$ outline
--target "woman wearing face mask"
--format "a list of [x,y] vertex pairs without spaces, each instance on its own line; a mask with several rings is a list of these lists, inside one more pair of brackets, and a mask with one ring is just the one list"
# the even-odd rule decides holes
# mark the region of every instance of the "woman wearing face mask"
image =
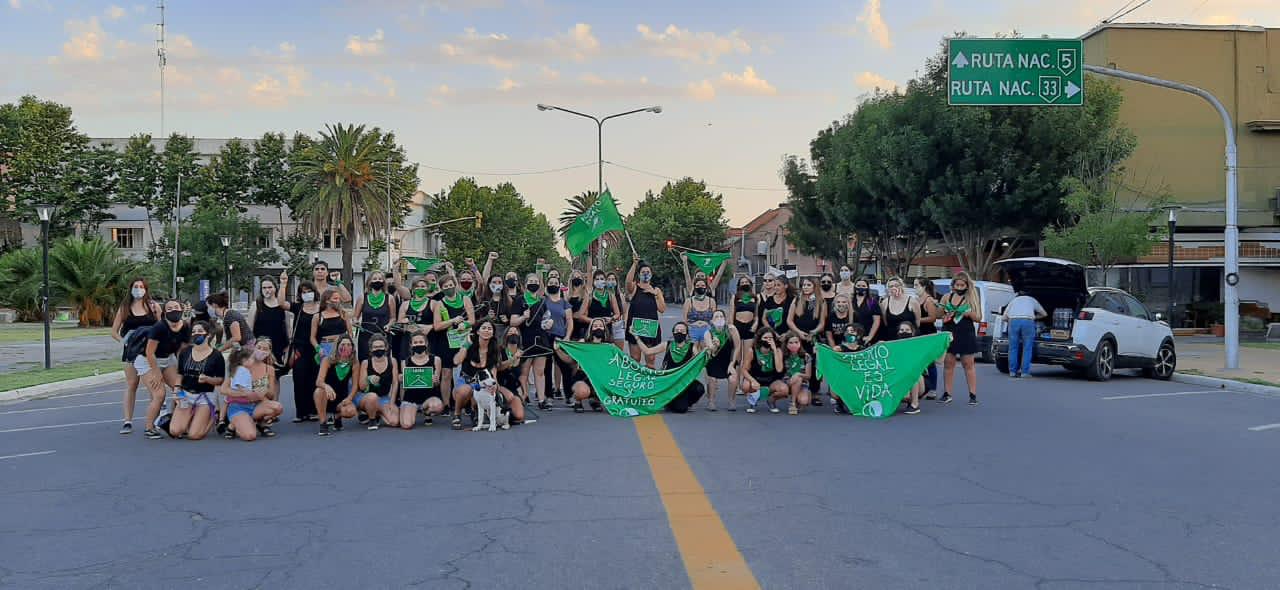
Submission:
[[710,326],[710,321],[717,307],[713,297],[709,295],[709,289],[707,279],[694,279],[692,294],[684,302],[684,310],[685,320],[690,328],[690,338],[695,342],[702,342]]
[[548,308],[547,303],[541,295],[541,280],[537,273],[529,273],[526,277],[525,290],[520,301],[521,311],[520,332],[522,336],[521,346],[524,353],[520,369],[519,384],[526,388],[526,393],[530,402],[536,399],[538,410],[550,410],[551,406],[546,400],[545,376],[546,366],[546,353],[550,352],[548,330],[554,321]]
[[356,395],[355,406],[369,417],[367,425],[368,430],[377,430],[382,422],[393,428],[399,426],[400,413],[397,407],[400,386],[399,371],[395,359],[390,356],[389,340],[380,335],[375,335],[369,339],[369,358],[360,362],[360,373],[356,383],[362,392]]
[[856,285],[853,279],[853,272],[847,265],[841,267],[838,274],[840,279],[835,286],[836,294],[843,294],[853,298],[855,294]]
[[573,306],[564,298],[559,278],[548,278],[546,288],[546,296],[543,302],[546,309],[545,315],[549,315],[549,319],[543,321],[547,338],[543,345],[553,353],[550,357],[552,366],[548,368],[543,386],[550,396],[559,399],[567,387],[565,383],[569,368],[559,356],[554,354],[556,342],[568,338],[574,327],[573,314]]
[[848,326],[852,324],[861,326],[857,322],[852,309],[849,295],[837,295],[834,299],[832,308],[827,316],[824,337],[824,343],[834,348],[842,344]]
[[168,387],[180,385],[180,380],[174,356],[191,344],[190,328],[183,319],[183,306],[178,300],[170,299],[164,305],[163,321],[157,323],[148,328],[145,350],[134,361],[134,366],[139,376],[141,384],[146,387],[150,395],[150,403],[147,410],[145,435],[149,439],[158,439],[164,436],[154,425],[164,403]]
[[345,334],[340,336],[332,348],[332,352],[321,361],[314,393],[315,404],[322,424],[318,433],[321,436],[328,436],[343,429],[343,419],[350,419],[356,417],[357,411],[353,402],[357,388],[356,346],[352,338]]
[[[815,343],[820,341],[828,310],[824,296],[818,292],[814,281],[809,277],[800,280],[801,290],[800,296],[793,300],[788,314],[787,325],[791,332],[799,337],[805,354],[812,358],[815,353]],[[811,401],[814,406],[822,406],[821,395],[809,396],[810,392],[818,392],[820,385],[810,369],[804,394],[806,407]],[[793,393],[793,400],[797,399]]]
[[[627,285],[630,302],[626,323],[627,327],[626,340],[630,345],[630,355],[635,361],[643,362],[652,369],[655,365],[656,355],[642,355],[643,347],[657,347],[661,342],[660,315],[666,311],[666,303],[662,291],[652,285],[653,271],[649,264],[641,262],[638,256],[634,256],[632,265],[627,275]],[[638,326],[641,331],[651,335],[636,336]]]
[[[270,342],[262,350],[255,346],[234,348],[228,360],[230,379],[223,392],[226,399],[229,424],[224,436],[229,439],[235,437],[245,441],[254,441],[260,433],[264,436],[272,438],[275,434],[266,423],[278,417],[283,411],[283,406],[270,398],[273,369],[270,365]],[[265,425],[259,426],[259,421]]]
[[[905,414],[912,415],[920,413],[920,406],[919,402],[925,386],[923,373],[921,378],[914,384],[909,392],[907,397],[904,401],[908,402],[908,407],[902,412]],[[911,338],[917,336],[917,327],[913,321],[904,321],[899,323],[895,333],[898,340]]]
[[[811,400],[811,391],[809,383],[812,377],[813,369],[813,356],[804,350],[802,335],[793,333],[785,336],[784,369],[784,376],[787,386],[787,395],[790,399],[790,404],[788,410],[788,415],[798,415],[800,409],[808,406]],[[769,403],[772,412],[775,408],[777,399],[772,395]]]
[[978,404],[976,392],[976,371],[974,357],[978,350],[975,328],[975,323],[981,321],[980,301],[977,292],[972,287],[972,281],[968,273],[960,272],[952,281],[952,291],[941,299],[944,329],[952,334],[952,340],[947,353],[944,358],[944,393],[938,401],[942,403],[949,403],[952,399],[949,392],[954,382],[954,375],[957,359],[962,363],[969,390],[969,405]]
[[467,261],[469,268],[462,270],[458,275],[458,284],[457,282],[458,293],[471,301],[474,306],[477,301],[477,291],[478,291],[476,279],[478,272],[475,268],[474,260],[469,258]]
[[371,274],[367,283],[367,291],[355,307],[354,316],[359,321],[358,358],[362,360],[368,358],[369,343],[372,336],[389,334],[398,305],[396,297],[386,291],[385,275],[378,270]]
[[[588,377],[584,371],[566,355],[566,360],[572,368],[572,372],[568,382],[572,383],[571,388],[573,403],[572,407],[575,413],[585,413],[583,401],[589,401],[593,411],[602,412],[602,406]],[[590,321],[586,337],[583,341],[587,343],[598,344],[611,344],[611,337],[606,323],[601,317]],[[558,350],[558,354],[564,354]]]
[[777,338],[773,330],[765,327],[758,332],[753,347],[742,370],[741,389],[748,397],[747,413],[755,413],[759,397],[765,397],[771,413],[779,413],[772,400],[786,397],[789,392],[788,385],[783,374],[784,365],[782,347],[775,342]]
[[592,273],[593,281],[590,290],[582,303],[578,308],[575,325],[581,325],[586,326],[598,319],[602,321],[609,334],[606,341],[613,342],[612,327],[615,321],[620,324],[621,313],[616,294],[616,289],[609,287],[606,273],[600,270],[596,270]]
[[[320,358],[331,356],[334,346],[340,337],[351,333],[350,323],[342,304],[342,296],[340,292],[334,289],[329,289],[321,295],[322,306],[320,312],[313,317],[310,330],[311,336],[311,343]],[[322,361],[317,360],[317,366]]]
[[487,320],[494,322],[500,337],[508,327],[512,302],[511,293],[506,289],[502,275],[493,275],[489,279],[484,290],[484,300],[476,308],[475,312],[477,321]]
[[858,323],[863,327],[865,335],[864,339],[867,344],[877,342],[881,336],[880,331],[882,321],[879,303],[870,290],[869,284],[866,279],[861,278],[854,282],[854,293],[851,301]]
[[471,326],[475,324],[474,309],[470,300],[458,292],[456,282],[452,276],[446,275],[440,280],[441,290],[439,299],[432,302],[434,321],[433,330],[429,339],[433,350],[439,351],[442,362],[441,386],[443,395],[450,396],[455,385],[453,357],[465,341]]
[[168,430],[172,437],[199,440],[206,437],[217,421],[217,408],[215,388],[223,383],[226,372],[224,358],[210,346],[211,325],[204,322],[197,322],[191,326],[191,346],[181,351],[178,356],[178,366],[181,373],[181,385],[176,394],[176,403]]
[[282,298],[281,294],[287,292],[288,276],[286,272],[281,272],[279,285],[270,277],[261,278],[260,294],[255,303],[254,310],[250,320],[250,326],[255,336],[269,339],[273,346],[271,363],[276,367],[280,377],[289,372],[286,355],[289,342],[286,312],[290,311],[290,303]]
[[[420,407],[425,415],[424,426],[433,425],[433,416],[439,416],[444,410],[444,405],[440,397],[439,386],[442,369],[440,358],[430,353],[426,333],[415,333],[410,338],[410,356],[403,362],[404,376],[401,380],[403,398],[399,405],[399,417],[398,421],[400,428],[407,430],[413,428]],[[410,374],[411,369],[432,368],[432,378],[429,384]]]
[[225,352],[229,351],[235,346],[246,347],[255,337],[246,318],[238,311],[229,308],[229,299],[226,292],[220,292],[209,295],[205,300],[212,318],[220,322],[223,329],[223,336],[221,342],[221,350]]
[[613,342],[620,350],[625,348],[627,327],[625,319],[629,313],[630,302],[623,292],[623,286],[620,282],[617,273],[609,272],[606,276],[606,287],[614,296],[618,309],[618,314],[614,315],[614,319],[609,326],[612,333]]
[[708,292],[713,299],[716,297],[716,292],[723,277],[724,271],[728,268],[729,260],[727,259],[716,268],[713,275],[709,277],[703,270],[699,269],[690,276],[690,263],[687,251],[680,254],[681,265],[686,287],[685,296],[686,298],[694,293],[697,281],[705,281],[707,286]]
[[[462,430],[462,423],[458,408],[470,408],[472,401],[473,385],[482,370],[488,370],[498,383],[497,391],[503,397],[504,405],[510,407],[512,425],[524,422],[524,410],[520,398],[502,383],[510,383],[504,374],[517,372],[521,360],[520,351],[515,349],[514,355],[495,338],[495,327],[491,322],[482,321],[468,339],[467,343],[455,355],[454,362],[458,365],[463,383],[454,390],[454,411],[451,426],[454,430]],[[508,334],[509,337],[518,334]]]
[[825,306],[828,312],[834,307],[834,299],[836,295],[835,282],[833,275],[830,273],[823,273],[820,277],[819,283],[820,291],[820,297],[824,300]]
[[757,321],[756,312],[758,308],[759,298],[754,291],[754,280],[749,276],[742,276],[737,279],[737,287],[733,304],[733,326],[738,335],[740,356],[737,363],[739,367],[744,367],[747,353],[753,348]]
[[321,308],[318,292],[311,281],[302,281],[298,288],[298,299],[291,308],[295,311],[290,359],[293,364],[293,383],[295,410],[294,424],[317,419],[312,386],[316,380],[319,364],[311,336],[311,327]]
[[[916,327],[921,316],[920,303],[914,298],[906,293],[903,281],[898,276],[888,280],[887,284],[888,296],[882,306],[883,314],[883,326],[898,326],[903,323],[909,323]],[[884,340],[888,341],[896,339],[898,331],[894,329],[886,332]]]
[[720,382],[725,380],[728,406],[727,410],[731,412],[736,411],[737,371],[737,361],[740,354],[739,350],[742,345],[736,330],[727,325],[727,317],[724,310],[716,309],[711,316],[710,327],[702,338],[703,347],[712,356],[706,367],[708,395],[706,407],[707,411],[717,411],[716,401]]
[[426,337],[434,328],[434,317],[432,307],[432,300],[429,293],[428,283],[420,278],[413,282],[409,298],[401,304],[398,317],[399,322],[409,325],[408,331],[410,335],[420,333]]
[[[937,300],[937,293],[932,280],[924,278],[917,278],[914,284],[917,295],[920,300],[921,318],[917,334],[923,336],[937,333],[936,323],[942,316]],[[932,400],[936,398],[935,392],[937,387],[938,370],[935,363],[929,363],[925,379],[925,390],[924,399]]]
[[761,325],[766,325],[776,333],[788,331],[787,317],[793,303],[793,296],[790,283],[782,275],[770,275],[765,278],[764,285],[764,294],[760,301],[757,312]]
[[591,292],[591,285],[587,285],[584,277],[590,275],[590,264],[588,263],[588,274],[576,269],[571,271],[570,286],[565,296],[574,318],[573,328],[568,337],[575,341],[580,341],[585,337],[588,322],[579,320],[577,314],[582,305]]
[[[147,330],[162,319],[162,307],[151,300],[148,286],[144,279],[138,278],[131,282],[129,292],[122,301],[115,315],[112,328],[112,338],[124,344],[129,334],[137,330]],[[120,429],[120,434],[130,434],[133,428],[132,423],[136,402],[136,394],[139,383],[139,376],[132,359],[128,358],[128,350],[122,350],[122,359],[126,381],[126,387],[123,398],[123,423]]]
[[[642,340],[636,344],[646,356],[655,356],[665,354],[662,366],[663,370],[672,370],[682,366],[696,356],[700,349],[700,344],[691,340],[689,336],[689,326],[683,322],[678,322],[672,327],[671,340],[652,347],[646,346]],[[705,394],[705,388],[700,381],[694,380],[678,395],[667,404],[666,411],[674,413],[688,413]]]

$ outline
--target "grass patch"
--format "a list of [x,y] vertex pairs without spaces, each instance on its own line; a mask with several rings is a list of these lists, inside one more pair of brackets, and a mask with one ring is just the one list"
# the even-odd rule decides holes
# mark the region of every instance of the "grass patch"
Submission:
[[1223,379],[1245,383],[1280,388],[1280,383],[1277,383],[1261,379],[1250,377],[1230,377],[1214,374],[1210,374],[1198,369],[1184,369],[1177,372],[1193,375]]
[[58,366],[46,370],[39,368],[8,372],[0,375],[0,391],[8,391],[21,388],[102,374],[121,370],[122,364],[119,360],[102,360],[82,362]]
[[1240,346],[1251,348],[1273,350],[1280,350],[1280,343],[1247,342],[1242,342]]
[[[0,344],[17,344],[43,341],[43,324],[35,323],[15,323],[13,324],[0,324]],[[51,340],[59,340],[71,338],[90,336],[103,336],[110,337],[112,330],[108,327],[80,328],[75,326],[56,326],[51,326]]]

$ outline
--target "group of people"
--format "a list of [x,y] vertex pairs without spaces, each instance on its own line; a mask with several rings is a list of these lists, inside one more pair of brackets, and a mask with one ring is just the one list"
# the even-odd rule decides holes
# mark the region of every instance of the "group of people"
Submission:
[[[216,293],[191,306],[177,300],[155,301],[144,279],[134,280],[115,317],[114,336],[123,343],[126,380],[122,434],[131,433],[137,387],[143,385],[149,395],[145,436],[202,439],[215,430],[225,437],[246,440],[275,436],[271,426],[283,415],[279,379],[291,374],[295,423],[316,422],[319,436],[330,436],[354,418],[371,430],[384,426],[406,429],[444,419],[456,430],[472,412],[476,387],[490,387],[514,424],[533,422],[537,411],[551,411],[557,399],[577,413],[603,410],[592,380],[556,343],[570,341],[615,345],[649,368],[675,369],[706,351],[705,383],[696,380],[665,409],[684,413],[701,403],[707,411],[737,411],[739,394],[746,398],[745,410],[796,413],[822,404],[831,391],[815,374],[815,345],[821,343],[843,352],[857,351],[879,342],[948,330],[954,336],[944,360],[942,396],[935,397],[939,377],[932,363],[910,395],[904,413],[919,413],[921,398],[948,402],[957,364],[965,370],[971,404],[977,403],[974,357],[978,350],[974,325],[982,317],[971,279],[963,273],[954,278],[951,292],[939,299],[930,280],[918,278],[910,295],[901,279],[890,278],[884,299],[877,298],[868,281],[845,269],[794,283],[779,274],[766,275],[759,290],[752,276],[737,276],[732,301],[718,301],[716,292],[728,266],[692,273],[684,256],[683,316],[664,337],[660,320],[668,305],[663,291],[654,285],[653,267],[636,257],[624,276],[588,265],[564,275],[542,264],[529,274],[491,272],[500,255],[491,251],[481,268],[469,258],[460,270],[446,262],[403,285],[393,273],[370,272],[358,300],[324,262],[315,262],[310,280],[300,281],[290,302],[288,274],[261,278],[259,293],[245,314],[231,308],[227,293]],[[836,412],[848,411],[836,396],[830,398]]]

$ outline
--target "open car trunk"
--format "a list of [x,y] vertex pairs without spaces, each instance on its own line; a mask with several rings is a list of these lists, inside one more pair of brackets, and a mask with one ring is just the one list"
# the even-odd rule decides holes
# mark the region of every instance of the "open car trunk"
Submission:
[[1003,260],[995,263],[1009,278],[1009,282],[1016,292],[1030,295],[1038,301],[1048,314],[1046,320],[1037,323],[1037,335],[1047,332],[1055,333],[1055,339],[1069,338],[1075,318],[1089,297],[1084,268],[1079,264],[1065,260],[1035,257]]

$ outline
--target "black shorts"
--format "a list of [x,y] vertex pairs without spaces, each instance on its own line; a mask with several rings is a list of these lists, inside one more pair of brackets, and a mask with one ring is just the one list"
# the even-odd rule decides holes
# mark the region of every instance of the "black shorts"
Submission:
[[763,373],[752,369],[749,373],[749,375],[760,384],[761,388],[768,388],[773,383],[784,379],[784,376],[780,373],[775,372],[771,373]]

